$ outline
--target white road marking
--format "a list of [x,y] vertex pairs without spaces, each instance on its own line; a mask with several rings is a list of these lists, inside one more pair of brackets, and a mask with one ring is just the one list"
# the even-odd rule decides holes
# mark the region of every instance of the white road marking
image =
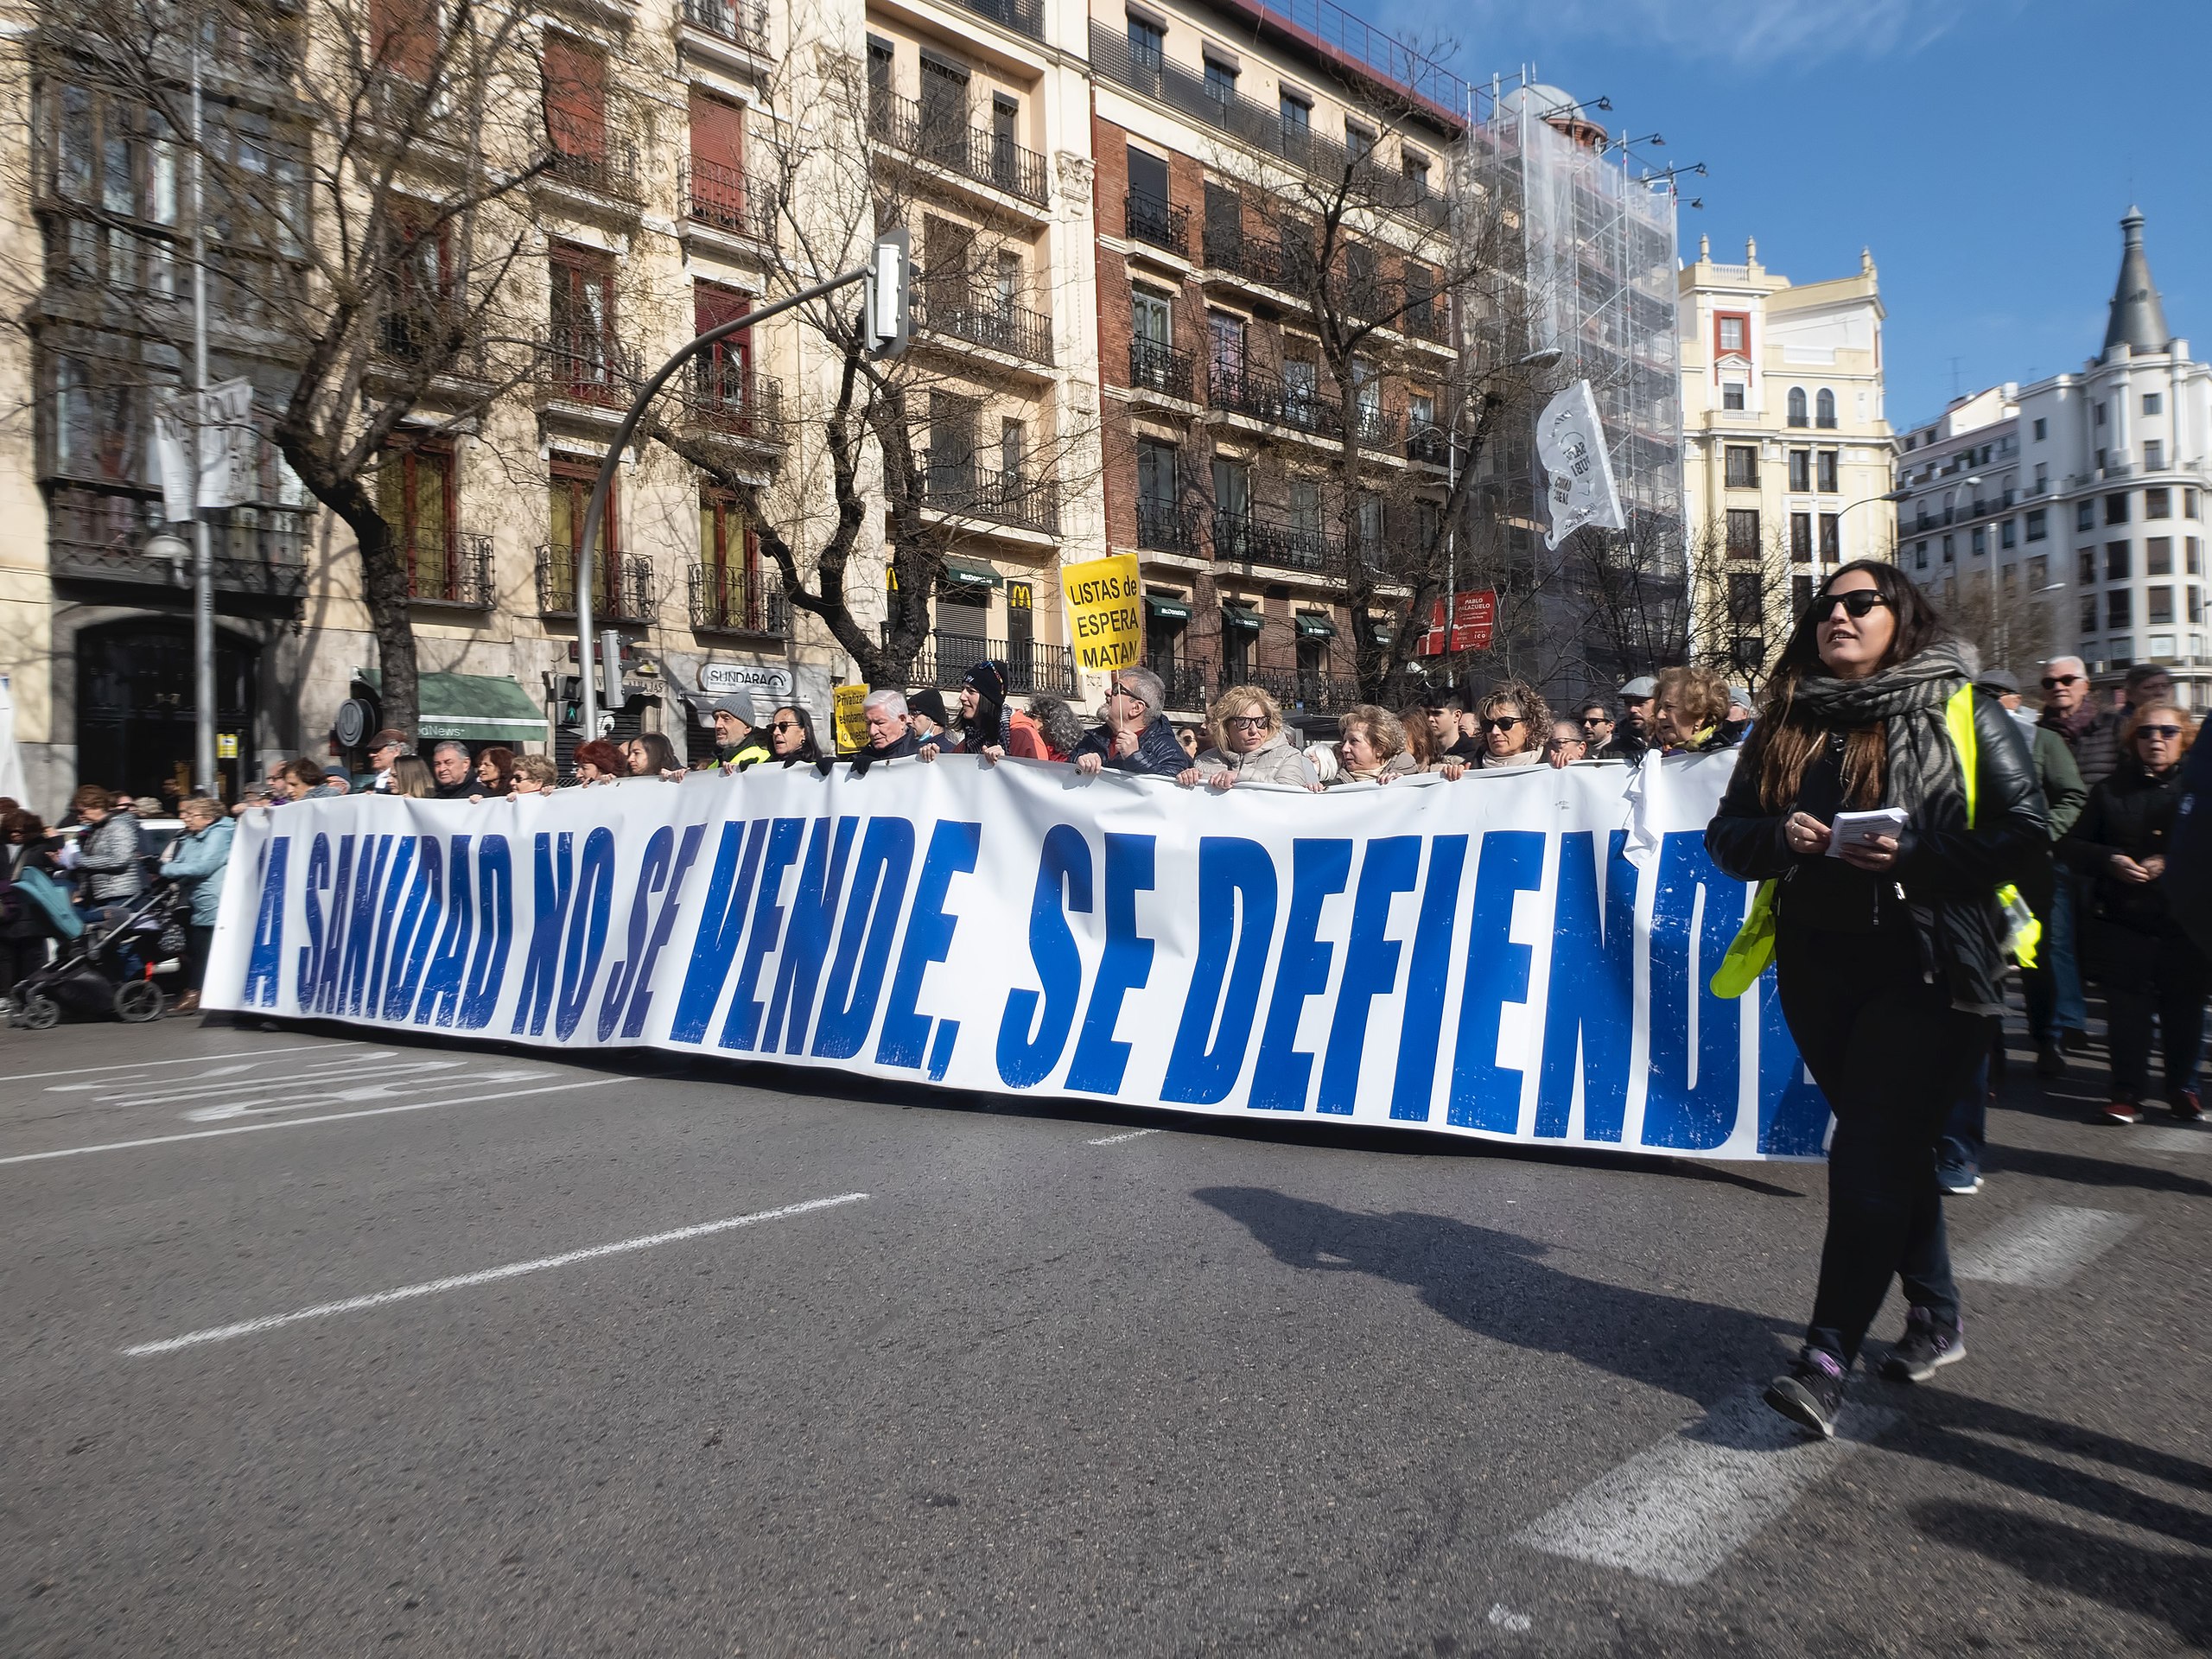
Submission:
[[1501,1603],[1494,1603],[1488,1614],[1488,1622],[1494,1626],[1516,1633],[1527,1632],[1533,1627],[1530,1616],[1513,1611]]
[[1149,1135],[1163,1132],[1157,1128],[1142,1128],[1090,1141],[1088,1144],[1097,1147],[1116,1145]]
[[22,1082],[59,1076],[80,1076],[100,1071],[146,1070],[153,1067],[203,1064],[209,1060],[248,1058],[362,1046],[357,1039],[334,1039],[317,1044],[251,1051],[227,1051],[218,1054],[162,1060],[118,1063],[105,1065],[17,1074],[8,1081]]
[[462,1077],[441,1077],[430,1078],[394,1073],[448,1070],[447,1066],[395,1068],[341,1089],[311,1090],[264,1104],[242,1101],[195,1109],[181,1115],[188,1122],[217,1122],[237,1116],[268,1115],[296,1110],[308,1106],[355,1103],[382,1098],[392,1098],[403,1092],[431,1085],[480,1085],[538,1080],[556,1075],[543,1070],[498,1070],[473,1073]]
[[2195,1153],[2212,1151],[2212,1132],[2202,1128],[2173,1127],[2140,1130],[2133,1138],[2137,1143],[2152,1151],[2176,1153]]
[[403,1062],[396,1053],[379,1056],[348,1057],[341,1065],[319,1069],[269,1072],[257,1077],[164,1081],[155,1090],[152,1080],[130,1080],[124,1091],[97,1096],[99,1103],[123,1107],[175,1103],[208,1096],[230,1098],[254,1092],[303,1090],[316,1084],[346,1080],[364,1075],[393,1076],[406,1072],[456,1070],[473,1063],[471,1058],[416,1058]]
[[1785,1513],[1802,1493],[1898,1420],[1895,1411],[1867,1405],[1847,1406],[1834,1440],[1812,1440],[1748,1389],[1721,1402],[1703,1418],[1617,1466],[1516,1535],[1518,1541],[1545,1553],[1591,1562],[1680,1586],[1695,1586],[1722,1565],[1738,1548]]
[[[178,1086],[166,1080],[135,1075],[121,1077],[108,1077],[69,1084],[48,1085],[45,1093],[86,1093],[146,1084],[171,1089]],[[207,1067],[194,1074],[189,1081],[195,1085],[206,1085],[210,1079],[237,1077],[259,1070],[261,1063],[256,1059]],[[351,1067],[398,1058],[395,1050],[375,1053],[344,1056],[343,1064]],[[252,1082],[264,1083],[272,1080],[270,1073],[264,1072]],[[101,1096],[103,1103],[128,1098],[111,1095]]]
[[2051,1205],[2036,1205],[1989,1234],[1971,1242],[1955,1255],[1954,1270],[1958,1278],[2042,1288],[2057,1288],[2138,1224],[2134,1216],[2104,1210]]
[[311,1306],[124,1348],[120,1352],[130,1357],[156,1355],[203,1344],[226,1341],[303,1321],[372,1309],[397,1302],[461,1289],[602,1257],[657,1247],[867,1199],[868,1193],[851,1192],[559,1254]]
[[283,1129],[461,1104],[603,1086],[623,1080],[618,1077],[600,1077],[575,1082],[488,1094],[479,1094],[302,1118],[246,1123],[216,1128],[0,1157],[0,1166],[275,1129]]

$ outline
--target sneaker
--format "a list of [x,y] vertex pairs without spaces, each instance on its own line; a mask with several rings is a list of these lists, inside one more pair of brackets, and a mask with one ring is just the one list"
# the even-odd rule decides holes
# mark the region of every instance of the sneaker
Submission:
[[1764,1392],[1763,1400],[1774,1410],[1811,1433],[1824,1439],[1833,1439],[1845,1389],[1846,1371],[1840,1359],[1822,1351],[1807,1348],[1790,1371],[1775,1379]]
[[1916,1306],[1910,1308],[1905,1331],[1882,1363],[1879,1374],[1891,1381],[1916,1382],[1925,1381],[1937,1370],[1966,1357],[1961,1321],[1939,1322],[1929,1310]]
[[2067,1062],[2058,1045],[2053,1041],[2038,1045],[2035,1070],[2037,1076],[2048,1080],[2062,1078],[2067,1074]]
[[2101,1116],[2102,1122],[2113,1125],[2132,1126],[2140,1122],[2140,1108],[2134,1103],[2122,1100],[2114,1100],[2103,1108]]
[[2204,1116],[2199,1086],[2192,1084],[2179,1090],[2169,1103],[2168,1110],[2177,1122],[2194,1122]]
[[1983,1178],[1973,1166],[1963,1164],[1948,1164],[1939,1166],[1936,1173],[1940,1191],[1949,1196],[1970,1196],[1978,1192],[1983,1185]]

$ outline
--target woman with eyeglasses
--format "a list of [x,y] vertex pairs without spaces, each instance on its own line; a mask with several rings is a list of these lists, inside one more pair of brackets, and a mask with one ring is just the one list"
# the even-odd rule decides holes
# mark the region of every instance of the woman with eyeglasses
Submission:
[[[1882,1363],[1885,1376],[1919,1382],[1966,1353],[1936,1173],[1936,1147],[1950,1107],[1987,1052],[2003,1005],[2007,928],[1995,894],[2004,884],[2027,882],[2050,854],[2045,810],[2024,734],[1995,696],[1971,687],[1974,664],[1911,582],[1890,564],[1861,559],[1840,567],[1818,592],[1785,642],[1706,843],[1716,865],[1740,880],[1772,883],[1773,956],[1783,1013],[1800,1052],[1834,1112],[1826,1236],[1811,1317],[1797,1363],[1765,1390],[1769,1405],[1813,1433],[1833,1436],[1847,1379],[1893,1278],[1902,1279],[1909,1309],[1905,1332]],[[1889,808],[1906,815],[1898,831],[1835,838],[1838,814]],[[1971,828],[1963,751],[1953,721],[1971,732],[1974,783]]]
[[1310,789],[1320,787],[1318,774],[1302,751],[1292,744],[1284,728],[1281,707],[1272,695],[1259,687],[1242,685],[1229,688],[1209,707],[1208,730],[1213,744],[1197,756],[1192,766],[1177,779],[1186,786],[1202,782],[1215,789],[1225,789],[1241,782],[1281,784]]
[[1548,706],[1533,687],[1516,682],[1507,682],[1482,698],[1475,709],[1477,735],[1483,747],[1474,764],[1485,768],[1531,766],[1546,763],[1545,746],[1552,732],[1553,720]]
[[2117,768],[2091,791],[2088,804],[2061,849],[2062,856],[2090,883],[2092,900],[2082,944],[2085,975],[2102,986],[2107,996],[2111,1089],[2102,1118],[2117,1125],[2138,1122],[2149,1090],[2154,1014],[2163,1051],[2166,1109],[2177,1121],[2192,1122],[2203,1116],[2196,1072],[2202,1046],[2208,992],[2212,992],[2212,963],[2180,925],[2164,880],[2168,842],[2175,825],[2182,790],[2183,762],[2195,735],[2190,715],[2169,702],[2150,702],[2137,709],[2122,730]]
[[821,757],[810,715],[804,709],[792,705],[777,707],[770,719],[769,741],[772,758],[787,766],[798,764],[816,764]]

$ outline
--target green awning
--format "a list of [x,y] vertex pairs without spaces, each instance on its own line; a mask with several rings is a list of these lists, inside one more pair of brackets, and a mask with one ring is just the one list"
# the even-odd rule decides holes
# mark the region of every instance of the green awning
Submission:
[[1223,608],[1224,628],[1257,634],[1262,629],[1262,617],[1255,607],[1233,602],[1224,602]]
[[1144,594],[1144,602],[1149,614],[1154,620],[1179,623],[1188,623],[1193,613],[1187,603],[1170,596]]
[[[550,727],[541,705],[512,677],[431,672],[418,675],[418,721],[416,734],[417,744],[446,740],[485,742],[545,741]],[[357,678],[374,690],[380,690],[380,671],[372,669],[357,671]]]
[[955,588],[994,588],[1003,585],[1002,576],[988,563],[965,558],[947,556],[941,582],[942,587]]
[[1380,648],[1387,649],[1392,645],[1395,640],[1395,626],[1386,622],[1374,621],[1371,625],[1371,635],[1376,645]]
[[1338,631],[1332,621],[1324,613],[1300,613],[1294,617],[1297,635],[1300,638],[1335,638]]

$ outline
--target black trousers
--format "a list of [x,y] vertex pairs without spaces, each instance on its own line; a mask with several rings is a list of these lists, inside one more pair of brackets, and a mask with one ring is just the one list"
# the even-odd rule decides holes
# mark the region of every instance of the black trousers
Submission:
[[41,934],[33,937],[14,938],[0,936],[0,996],[12,996],[14,988],[20,980],[46,964],[50,956],[47,937]]
[[2212,963],[2187,938],[2177,933],[2153,933],[2094,920],[2092,976],[2106,991],[2113,1098],[2139,1106],[2150,1091],[2154,1014],[2163,1055],[2166,1103],[2174,1106],[2183,1090],[2195,1084],[2203,1046],[2208,993],[2212,990]]
[[1913,943],[1902,929],[1838,935],[1783,924],[1776,941],[1780,998],[1791,1034],[1837,1119],[1829,1152],[1829,1206],[1818,1287],[1805,1344],[1834,1355],[1847,1367],[1853,1362],[1894,1276],[1901,1278],[1909,1301],[1947,1319],[1957,1318],[1958,1305],[1935,1169],[1936,1147],[1951,1106],[1989,1052],[1996,1019],[1954,1010],[1946,988],[1923,982]]
[[202,990],[215,928],[212,924],[205,925],[193,924],[188,927],[188,946],[185,962],[185,988],[193,991]]

